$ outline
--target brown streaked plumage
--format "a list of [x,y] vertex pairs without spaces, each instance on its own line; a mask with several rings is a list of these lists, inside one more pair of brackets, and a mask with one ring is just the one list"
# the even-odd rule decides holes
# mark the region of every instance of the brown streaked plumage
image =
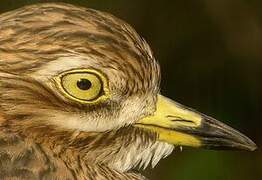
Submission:
[[[210,137],[214,136],[216,141],[210,139],[205,145],[247,149],[254,150],[255,146],[252,141],[238,132],[218,122],[211,118],[165,99],[159,95],[160,70],[147,43],[126,23],[110,14],[94,10],[61,3],[48,3],[28,6],[0,15],[0,162],[0,178],[5,179],[120,179],[146,179],[141,175],[133,172],[132,169],[137,166],[145,168],[150,164],[154,167],[160,159],[170,154],[174,147],[171,143],[178,146],[185,145],[200,146],[203,138],[210,133]],[[93,103],[73,97],[64,88],[62,79],[56,80],[63,74],[91,74],[100,80],[102,89],[97,95],[106,97]],[[168,114],[164,117],[173,119],[157,123],[152,119],[162,106],[165,107],[163,112],[171,110],[177,114]],[[216,124],[211,128],[220,127],[216,131],[221,139],[219,145],[217,134],[204,128],[212,123]],[[69,86],[70,91],[83,93],[75,86]],[[198,135],[191,138],[190,133]],[[99,87],[92,84],[89,88],[94,86]],[[106,92],[103,91],[106,86]]]
[[[114,87],[123,98],[132,94],[138,94],[151,93],[156,94],[158,90],[159,69],[153,58],[148,45],[134,31],[130,26],[109,14],[65,4],[37,4],[0,15],[1,26],[0,31],[0,77],[1,90],[0,100],[3,117],[1,121],[3,134],[2,144],[5,148],[0,151],[6,155],[2,155],[0,160],[3,165],[10,163],[10,172],[1,167],[1,177],[16,177],[48,179],[55,178],[66,179],[65,177],[72,179],[77,175],[79,179],[101,179],[105,178],[138,179],[143,177],[132,173],[121,173],[104,165],[110,161],[110,156],[116,154],[123,145],[136,140],[136,136],[141,136],[141,148],[148,145],[150,139],[154,139],[154,135],[147,136],[148,134],[132,127],[103,133],[93,133],[80,132],[73,129],[60,129],[53,125],[48,125],[43,122],[55,113],[65,112],[69,114],[78,112],[85,107],[85,111],[92,111],[95,107],[88,108],[83,105],[63,99],[46,84],[42,84],[41,72],[45,66],[62,57],[80,57],[84,59],[91,58],[97,61],[92,63],[92,67],[103,69],[110,72],[109,76],[113,77],[117,73],[119,77],[116,83],[125,83],[125,89],[118,89]],[[104,105],[110,115],[111,108],[120,108],[112,102]],[[13,171],[12,166],[17,161],[24,165],[17,164],[18,172]],[[19,143],[18,149],[12,151],[8,148],[13,148],[15,142]],[[13,156],[20,159],[16,160],[8,156]]]

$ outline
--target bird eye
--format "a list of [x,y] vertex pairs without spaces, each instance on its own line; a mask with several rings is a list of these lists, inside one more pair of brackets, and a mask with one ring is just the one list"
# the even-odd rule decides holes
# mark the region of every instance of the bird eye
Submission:
[[95,101],[101,100],[101,98],[105,99],[108,95],[108,90],[107,86],[106,79],[103,75],[98,72],[94,70],[74,70],[60,74],[56,81],[62,92],[68,97],[75,100],[79,101],[83,103],[91,103]]

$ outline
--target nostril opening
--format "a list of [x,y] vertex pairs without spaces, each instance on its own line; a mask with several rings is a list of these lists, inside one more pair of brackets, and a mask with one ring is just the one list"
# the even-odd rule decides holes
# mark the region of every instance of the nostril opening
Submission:
[[175,121],[180,122],[184,122],[191,123],[195,124],[195,122],[191,120],[183,119],[180,117],[171,115],[167,115],[166,118],[175,118],[170,120],[174,122],[177,122]]

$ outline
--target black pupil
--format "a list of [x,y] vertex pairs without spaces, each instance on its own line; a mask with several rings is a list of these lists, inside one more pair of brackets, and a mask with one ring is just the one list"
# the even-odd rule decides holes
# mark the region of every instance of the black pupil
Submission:
[[88,90],[91,86],[92,85],[90,81],[87,79],[79,79],[77,82],[77,87],[82,90]]

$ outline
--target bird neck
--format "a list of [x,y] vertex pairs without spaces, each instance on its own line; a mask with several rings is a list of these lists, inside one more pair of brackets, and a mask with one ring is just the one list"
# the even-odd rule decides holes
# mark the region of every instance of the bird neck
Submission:
[[[104,148],[108,145],[104,142],[111,143],[115,140],[114,136],[110,133],[90,133],[84,132],[54,129],[54,127],[30,127],[28,126],[23,128],[16,125],[14,125],[10,122],[4,122],[2,117],[1,121],[0,132],[6,134],[1,136],[6,138],[19,140],[20,147],[22,143],[22,149],[31,149],[39,157],[45,157],[47,164],[54,171],[52,176],[61,176],[61,173],[65,168],[69,170],[63,173],[67,176],[75,177],[73,176],[82,177],[79,179],[118,179],[129,180],[133,179],[138,180],[144,179],[144,177],[138,174],[130,172],[122,172],[109,166],[107,163],[106,156],[109,153],[114,153],[116,148]],[[14,148],[10,146],[8,150],[11,152]],[[106,142],[101,140],[107,137]],[[108,158],[112,158],[112,156],[108,156]]]

